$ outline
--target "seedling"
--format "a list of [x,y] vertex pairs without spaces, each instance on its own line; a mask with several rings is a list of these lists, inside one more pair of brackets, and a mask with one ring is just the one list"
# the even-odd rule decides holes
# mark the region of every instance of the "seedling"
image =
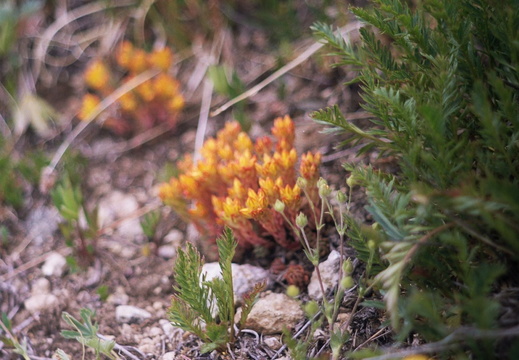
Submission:
[[[174,268],[175,278],[177,285],[173,287],[176,292],[173,296],[169,314],[171,322],[175,325],[198,336],[204,343],[201,348],[202,353],[210,352],[214,350],[225,351],[228,343],[231,347],[235,340],[236,332],[234,327],[235,307],[231,264],[237,245],[231,230],[226,227],[222,236],[217,239],[217,243],[222,277],[208,281],[201,272],[203,260],[198,252],[192,244],[188,243],[185,250],[179,250],[178,257]],[[260,283],[248,294],[244,296],[244,302],[240,319],[238,323],[238,329],[242,328],[258,295],[265,287],[265,283]]]

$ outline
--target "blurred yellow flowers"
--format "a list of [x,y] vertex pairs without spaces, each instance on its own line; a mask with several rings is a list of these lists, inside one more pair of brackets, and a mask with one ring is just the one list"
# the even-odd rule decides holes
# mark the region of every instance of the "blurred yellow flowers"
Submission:
[[[184,105],[184,99],[180,91],[180,82],[167,72],[172,65],[173,55],[171,49],[167,47],[148,53],[141,49],[135,48],[129,41],[123,41],[115,52],[115,66],[109,66],[110,62],[97,59],[91,62],[85,71],[84,76],[85,83],[92,92],[85,94],[78,116],[82,121],[90,117],[96,106],[102,99],[112,93],[118,85],[122,85],[141,73],[149,69],[157,69],[161,72],[155,77],[142,83],[133,90],[126,93],[118,99],[114,105],[109,109],[104,126],[119,134],[136,133],[162,123],[176,124],[178,116]],[[121,78],[115,76],[117,68],[126,74]]]

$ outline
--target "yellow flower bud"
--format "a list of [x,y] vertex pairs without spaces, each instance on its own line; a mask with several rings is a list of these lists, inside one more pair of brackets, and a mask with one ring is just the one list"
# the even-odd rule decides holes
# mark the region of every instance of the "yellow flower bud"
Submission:
[[274,207],[274,210],[280,213],[283,213],[285,208],[285,204],[281,201],[278,198],[275,203],[273,209]]
[[291,297],[295,297],[299,296],[300,292],[299,288],[297,286],[293,285],[289,285],[286,290],[286,294]]
[[300,228],[302,229],[303,228],[308,224],[308,220],[306,215],[302,212],[301,212],[297,215],[296,220],[296,225]]
[[304,309],[304,311],[307,317],[310,318],[314,316],[319,310],[319,306],[317,302],[313,300],[305,304]]
[[351,276],[347,276],[343,278],[342,277],[341,284],[340,283],[341,287],[342,288],[346,290],[349,289],[354,286],[354,281],[352,277]]
[[377,230],[381,228],[379,227],[381,227],[379,223],[376,222],[371,225],[372,229]]
[[343,264],[343,272],[347,275],[351,274],[353,271],[353,265],[350,259],[348,258]]
[[305,178],[301,177],[298,177],[296,183],[299,188],[304,189],[306,188],[308,182]]
[[357,185],[359,184],[358,180],[354,175],[350,175],[347,180],[346,182],[349,187],[352,188]]
[[324,185],[328,186],[328,185],[327,181],[323,178],[321,176],[317,182],[317,187],[319,188]]
[[340,203],[345,203],[347,200],[347,196],[343,192],[339,190],[337,193],[337,201]]
[[330,195],[332,190],[331,189],[326,183],[321,183],[319,187],[319,196],[322,198],[326,197]]

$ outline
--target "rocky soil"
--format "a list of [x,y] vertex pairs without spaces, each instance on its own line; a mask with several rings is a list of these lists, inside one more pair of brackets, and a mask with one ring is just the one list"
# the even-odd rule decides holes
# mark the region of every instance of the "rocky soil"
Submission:
[[[65,244],[58,225],[63,221],[47,193],[40,192],[36,184],[28,185],[22,210],[0,205],[0,220],[9,229],[12,236],[0,255],[0,309],[12,322],[11,334],[26,346],[31,359],[49,359],[60,348],[74,359],[95,357],[77,341],[65,339],[60,333],[64,329],[73,330],[61,319],[64,311],[79,319],[81,307],[95,310],[100,335],[117,343],[116,352],[123,359],[281,359],[287,356],[280,330],[285,326],[302,335],[309,325],[301,309],[301,302],[320,296],[312,270],[302,252],[290,252],[279,249],[263,257],[243,257],[235,267],[235,289],[238,295],[263,279],[268,283],[231,353],[225,354],[200,354],[198,338],[170,325],[167,313],[175,277],[173,267],[178,247],[188,241],[200,242],[195,232],[157,199],[156,187],[164,178],[165,165],[174,163],[183,154],[193,152],[202,95],[202,83],[192,84],[198,67],[208,54],[211,43],[198,50],[199,54],[180,63],[178,73],[186,88],[187,106],[177,127],[146,139],[141,136],[125,140],[94,126],[87,129],[71,146],[87,159],[87,165],[79,175],[83,180],[83,194],[89,210],[98,205],[101,230],[97,245],[97,258],[87,268],[74,271],[66,261],[72,250]],[[346,174],[340,165],[345,162],[358,161],[382,164],[373,153],[358,159],[354,149],[336,149],[341,137],[320,134],[322,127],[310,119],[311,112],[336,103],[362,126],[364,115],[359,106],[360,99],[355,86],[344,86],[349,74],[323,64],[321,52],[246,100],[246,111],[252,122],[251,137],[268,133],[275,117],[290,114],[296,123],[298,154],[308,150],[319,151],[323,154],[322,176],[336,188],[344,187]],[[244,26],[230,32],[224,43],[221,60],[233,65],[244,83],[253,84],[272,70],[277,58],[267,50],[269,39],[263,31]],[[353,340],[357,345],[369,340],[384,342],[387,334],[380,332],[380,313],[366,308],[358,312],[350,325]],[[275,258],[283,264],[303,264],[310,276],[310,283],[296,300],[285,295],[286,284],[272,266]],[[325,285],[331,289],[337,282],[338,238],[330,228],[325,238],[329,241],[329,253],[322,258],[322,269]],[[18,144],[20,152],[36,143],[52,156],[63,139],[76,123],[72,123],[58,136],[46,143],[29,132]],[[162,217],[155,240],[146,239],[138,219],[151,209],[160,209]],[[209,119],[206,138],[215,134],[233,115],[228,111]],[[73,114],[78,108],[79,90],[56,103],[64,114]],[[325,348],[329,335],[323,330],[309,335],[316,353]],[[355,289],[345,296],[338,321],[346,322],[355,296]],[[353,197],[352,210],[359,218],[367,219],[361,194]],[[0,359],[18,359],[19,355],[0,342]],[[299,53],[313,42],[308,31],[305,40],[293,44],[293,54]],[[213,96],[212,109],[224,101],[223,97]],[[214,273],[214,265],[206,264],[207,270]],[[347,255],[354,258],[354,252],[348,248]],[[205,253],[208,263],[215,257]]]

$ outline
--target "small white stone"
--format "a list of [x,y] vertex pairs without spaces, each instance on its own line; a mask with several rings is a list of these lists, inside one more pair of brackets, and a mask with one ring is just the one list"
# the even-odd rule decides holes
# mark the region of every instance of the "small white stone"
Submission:
[[153,354],[155,350],[155,345],[153,340],[149,338],[145,338],[141,340],[138,347],[140,351],[146,354]]
[[171,322],[165,319],[161,319],[160,321],[159,319],[159,324],[161,327],[164,333],[172,344],[176,344],[181,342],[182,341],[182,337],[185,331],[179,328],[172,325]]
[[184,237],[184,234],[180,231],[176,229],[172,229],[169,233],[165,235],[163,239],[164,243],[167,243],[175,246],[179,246],[183,241]]
[[177,252],[176,247],[171,245],[162,245],[164,246],[160,246],[157,251],[158,256],[159,256],[166,259],[170,259],[175,257]]
[[125,323],[121,325],[120,333],[122,337],[126,342],[130,342],[133,341],[133,331],[132,327],[128,324]]
[[[334,250],[329,254],[327,259],[318,265],[320,271],[324,289],[326,293],[327,292],[338,284],[339,280],[340,253]],[[310,297],[315,300],[320,300],[323,296],[316,270],[314,270],[308,287],[308,293]]]
[[55,295],[51,294],[38,294],[32,296],[26,300],[25,299],[24,305],[27,310],[32,314],[43,311],[48,310],[56,309],[59,304],[59,300]]
[[56,252],[52,252],[47,258],[42,268],[42,273],[46,276],[53,276],[60,277],[63,275],[65,268],[67,264],[65,257],[60,254]]
[[[269,272],[263,268],[246,264],[240,265],[232,263],[233,287],[237,303],[241,301],[244,295],[251,291],[257,283],[264,281],[269,281]],[[206,280],[209,281],[217,277],[221,277],[221,270],[219,264],[215,262],[211,263],[207,263],[203,265],[202,272],[206,274]]]
[[129,300],[129,296],[125,293],[124,287],[118,286],[114,292],[108,296],[107,301],[109,303],[116,305],[127,305]]
[[163,334],[163,331],[158,327],[152,327],[149,331],[149,336],[152,337],[157,337]]
[[165,319],[161,319],[160,321],[159,319],[159,324],[161,327],[164,333],[168,336],[172,336],[175,329],[175,328],[169,321]]
[[[114,221],[123,219],[138,209],[139,205],[136,199],[133,195],[123,193],[119,191],[113,191],[99,201],[98,216],[98,220],[99,226],[104,227],[114,222]],[[128,218],[120,223],[116,232],[122,236],[131,237],[141,236],[143,234],[141,226],[138,218]]]
[[43,278],[39,278],[33,282],[31,291],[31,295],[35,296],[38,295],[45,294],[49,294],[50,292],[50,282],[48,279],[41,277]]
[[160,358],[160,360],[175,360],[176,358],[176,353],[174,352],[166,352],[168,353],[164,353]]
[[128,305],[120,305],[116,307],[116,321],[120,323],[139,323],[146,319],[151,317],[152,315],[147,311],[134,306]]
[[278,337],[274,336],[265,336],[263,340],[263,341],[267,346],[273,350],[278,350],[281,348],[282,344]]
[[155,310],[163,310],[164,306],[164,304],[160,301],[156,301],[152,304],[152,308]]

